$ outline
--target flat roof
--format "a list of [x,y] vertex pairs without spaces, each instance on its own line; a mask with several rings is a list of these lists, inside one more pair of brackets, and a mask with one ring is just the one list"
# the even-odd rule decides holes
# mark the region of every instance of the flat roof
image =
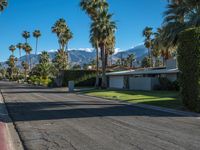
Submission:
[[178,68],[174,68],[176,69],[158,69],[152,70],[152,69],[136,70],[132,70],[124,71],[114,72],[108,73],[105,75],[109,76],[113,76],[128,75],[139,75],[154,74],[175,74],[179,72]]

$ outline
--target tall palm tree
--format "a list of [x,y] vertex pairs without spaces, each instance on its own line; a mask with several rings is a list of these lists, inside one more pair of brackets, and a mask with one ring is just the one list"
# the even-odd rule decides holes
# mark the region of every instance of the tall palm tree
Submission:
[[14,51],[16,50],[16,46],[15,45],[11,45],[10,44],[9,49],[11,52],[14,57]]
[[21,55],[22,57],[21,52],[21,51],[23,48],[23,44],[22,43],[18,43],[16,46],[19,50],[19,55],[21,60]]
[[26,31],[25,30],[22,34],[22,36],[25,40],[25,43],[28,43],[28,38],[30,38],[30,32]]
[[40,36],[41,38],[41,34],[40,30],[35,30],[33,33],[33,37],[37,38],[36,39],[36,42],[35,55],[37,55],[38,45],[38,40]]
[[90,30],[91,35],[97,37],[97,38],[99,42],[99,47],[101,51],[102,61],[102,88],[106,88],[107,87],[106,72],[106,43],[112,35],[113,36],[114,36],[116,28],[116,26],[115,22],[111,20],[112,17],[113,16],[106,11],[103,11],[98,17],[95,21],[92,22],[91,27],[91,32]]
[[[55,60],[63,60],[59,63],[62,63],[61,68],[65,70],[66,70],[68,65],[67,66],[68,62],[68,54],[67,49],[68,51],[68,45],[69,41],[73,38],[73,34],[72,33],[67,25],[66,21],[62,18],[57,21],[56,22],[52,28],[51,27],[53,34],[54,32],[57,36],[60,49],[57,53],[57,56],[62,57],[60,58]],[[61,56],[62,55],[64,56]]]
[[150,59],[151,57],[151,45],[152,45],[151,41],[151,37],[153,34],[152,30],[154,29],[151,27],[146,27],[143,31],[143,35],[145,38],[144,44],[147,49],[148,49],[148,54]]
[[8,4],[7,0],[0,0],[0,12],[4,11],[4,10],[8,5]]
[[[80,6],[82,9],[83,10],[87,13],[93,22],[97,19],[99,15],[103,10],[107,10],[108,8],[108,2],[107,4],[106,0],[81,0],[80,5]],[[90,36],[90,42],[92,45],[92,47],[96,49],[96,73],[97,71],[96,76],[96,82],[95,86],[98,87],[99,83],[99,43],[98,38],[94,36],[95,35],[91,33]]]
[[68,49],[68,44],[69,40],[73,38],[73,35],[66,23],[66,21],[62,18],[57,21],[56,22],[52,28],[52,32],[56,34],[57,36],[59,45],[61,50],[66,51],[67,47]]
[[27,43],[25,43],[23,47],[23,48],[26,53],[26,61],[29,66],[30,70],[31,68],[31,63],[30,54],[32,50],[32,47]]

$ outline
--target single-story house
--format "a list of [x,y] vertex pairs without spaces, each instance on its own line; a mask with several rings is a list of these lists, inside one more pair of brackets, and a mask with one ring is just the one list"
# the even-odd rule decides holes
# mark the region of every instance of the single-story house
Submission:
[[168,60],[166,66],[167,67],[155,68],[150,68],[124,71],[114,72],[108,73],[106,74],[108,79],[109,88],[125,89],[136,90],[144,90],[148,91],[153,90],[154,86],[159,84],[159,77],[165,77],[169,79],[171,82],[176,81],[178,76],[179,70],[178,71],[176,60],[172,59],[174,60]]

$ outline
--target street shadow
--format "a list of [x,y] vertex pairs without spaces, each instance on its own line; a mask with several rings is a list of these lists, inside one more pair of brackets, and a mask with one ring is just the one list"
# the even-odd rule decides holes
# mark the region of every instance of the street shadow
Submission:
[[[62,101],[58,102],[30,102],[6,103],[7,108],[10,116],[11,116],[12,120],[16,122],[21,121],[30,121],[51,120],[67,119],[82,118],[103,117],[124,117],[122,116],[131,117],[138,116],[159,117],[190,117],[188,116],[180,116],[175,114],[144,108],[124,104],[104,103],[100,102],[102,103],[94,102],[96,103],[91,103],[91,101],[77,102],[71,101],[67,101],[65,102]],[[9,120],[4,120],[4,122],[9,122]]]

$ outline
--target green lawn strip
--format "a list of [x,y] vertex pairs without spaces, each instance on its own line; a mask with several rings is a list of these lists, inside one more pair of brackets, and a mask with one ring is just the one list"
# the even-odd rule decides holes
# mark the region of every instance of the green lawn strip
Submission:
[[183,109],[183,106],[181,102],[178,97],[178,92],[166,91],[152,91],[148,92],[144,91],[133,91],[115,90],[93,90],[89,91],[83,92],[85,94],[91,96],[99,97],[113,100],[117,100],[129,102],[134,103],[146,104],[151,105],[157,106],[170,108],[177,109]]

